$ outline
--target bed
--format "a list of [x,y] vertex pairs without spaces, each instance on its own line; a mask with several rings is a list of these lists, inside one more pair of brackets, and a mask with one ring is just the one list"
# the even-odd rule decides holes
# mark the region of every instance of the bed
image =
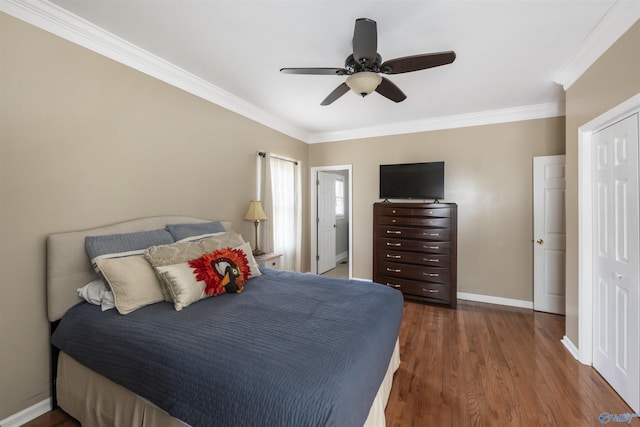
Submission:
[[[197,276],[208,297],[195,297],[180,276],[179,264],[156,264],[159,254],[213,241],[220,245],[234,234],[229,223],[181,216],[166,216],[140,219],[89,230],[52,234],[47,241],[47,309],[52,328],[52,393],[56,404],[84,425],[171,426],[253,426],[385,426],[384,410],[391,388],[393,376],[400,364],[398,338],[403,302],[401,293],[379,284],[257,268],[248,245],[218,249],[187,262],[194,273],[210,265],[210,276]],[[153,302],[140,305],[137,298],[121,297],[122,288],[131,289],[133,281],[116,282],[102,255],[88,255],[89,240],[153,233],[162,230],[185,232],[190,236],[171,235],[171,241],[145,242],[144,256],[161,284],[161,302],[155,293]],[[78,290],[103,278],[119,296],[117,309],[105,310],[80,298]],[[240,276],[233,276],[231,267],[242,266]],[[200,233],[213,224],[218,227],[214,233]],[[210,261],[222,249],[224,257]],[[129,274],[129,267],[118,271]],[[132,258],[143,256],[138,251]]]

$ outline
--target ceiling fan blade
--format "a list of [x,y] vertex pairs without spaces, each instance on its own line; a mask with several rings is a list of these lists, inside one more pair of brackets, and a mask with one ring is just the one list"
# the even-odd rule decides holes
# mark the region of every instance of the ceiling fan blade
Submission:
[[395,84],[385,77],[383,77],[381,82],[376,89],[376,92],[397,103],[402,101],[406,99],[406,96]]
[[347,83],[343,83],[340,85],[335,89],[322,101],[321,106],[325,106],[329,105],[339,98],[347,92],[349,91],[349,87],[345,84]]
[[315,75],[345,75],[347,72],[347,70],[343,68],[282,68],[279,72],[286,74],[292,74]]
[[457,55],[452,51],[442,52],[411,56],[393,59],[384,62],[380,67],[380,72],[387,74],[397,74],[421,70],[448,64],[453,63]]
[[353,56],[361,65],[364,61],[372,64],[376,61],[377,49],[377,25],[375,21],[367,18],[360,18],[356,20],[353,39]]

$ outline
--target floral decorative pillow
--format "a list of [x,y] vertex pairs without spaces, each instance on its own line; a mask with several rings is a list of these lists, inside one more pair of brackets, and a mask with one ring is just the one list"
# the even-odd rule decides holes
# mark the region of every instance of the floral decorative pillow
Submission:
[[241,249],[224,248],[203,255],[199,258],[188,261],[189,266],[193,269],[197,281],[204,281],[206,285],[204,291],[206,295],[214,296],[224,293],[241,293],[244,289],[244,285],[248,279],[250,274],[249,263],[247,257]]
[[241,293],[247,280],[253,276],[250,264],[251,249],[247,242],[238,247],[217,249],[212,252],[204,254],[197,258],[182,263],[156,267],[165,282],[170,293],[176,310],[180,310],[201,299],[219,295],[223,293]]

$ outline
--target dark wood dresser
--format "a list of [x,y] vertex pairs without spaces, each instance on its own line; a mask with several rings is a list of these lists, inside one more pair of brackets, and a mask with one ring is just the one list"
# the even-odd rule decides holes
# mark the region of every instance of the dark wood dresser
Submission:
[[457,205],[452,203],[400,203],[383,202],[374,204],[373,281],[396,288],[403,292],[405,298],[427,302],[448,304],[455,309],[457,304]]

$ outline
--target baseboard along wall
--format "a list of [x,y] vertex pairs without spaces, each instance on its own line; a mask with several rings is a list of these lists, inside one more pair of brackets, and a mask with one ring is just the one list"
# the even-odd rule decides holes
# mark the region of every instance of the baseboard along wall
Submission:
[[52,410],[52,402],[51,398],[48,398],[31,406],[23,410],[0,421],[0,427],[18,427]]

